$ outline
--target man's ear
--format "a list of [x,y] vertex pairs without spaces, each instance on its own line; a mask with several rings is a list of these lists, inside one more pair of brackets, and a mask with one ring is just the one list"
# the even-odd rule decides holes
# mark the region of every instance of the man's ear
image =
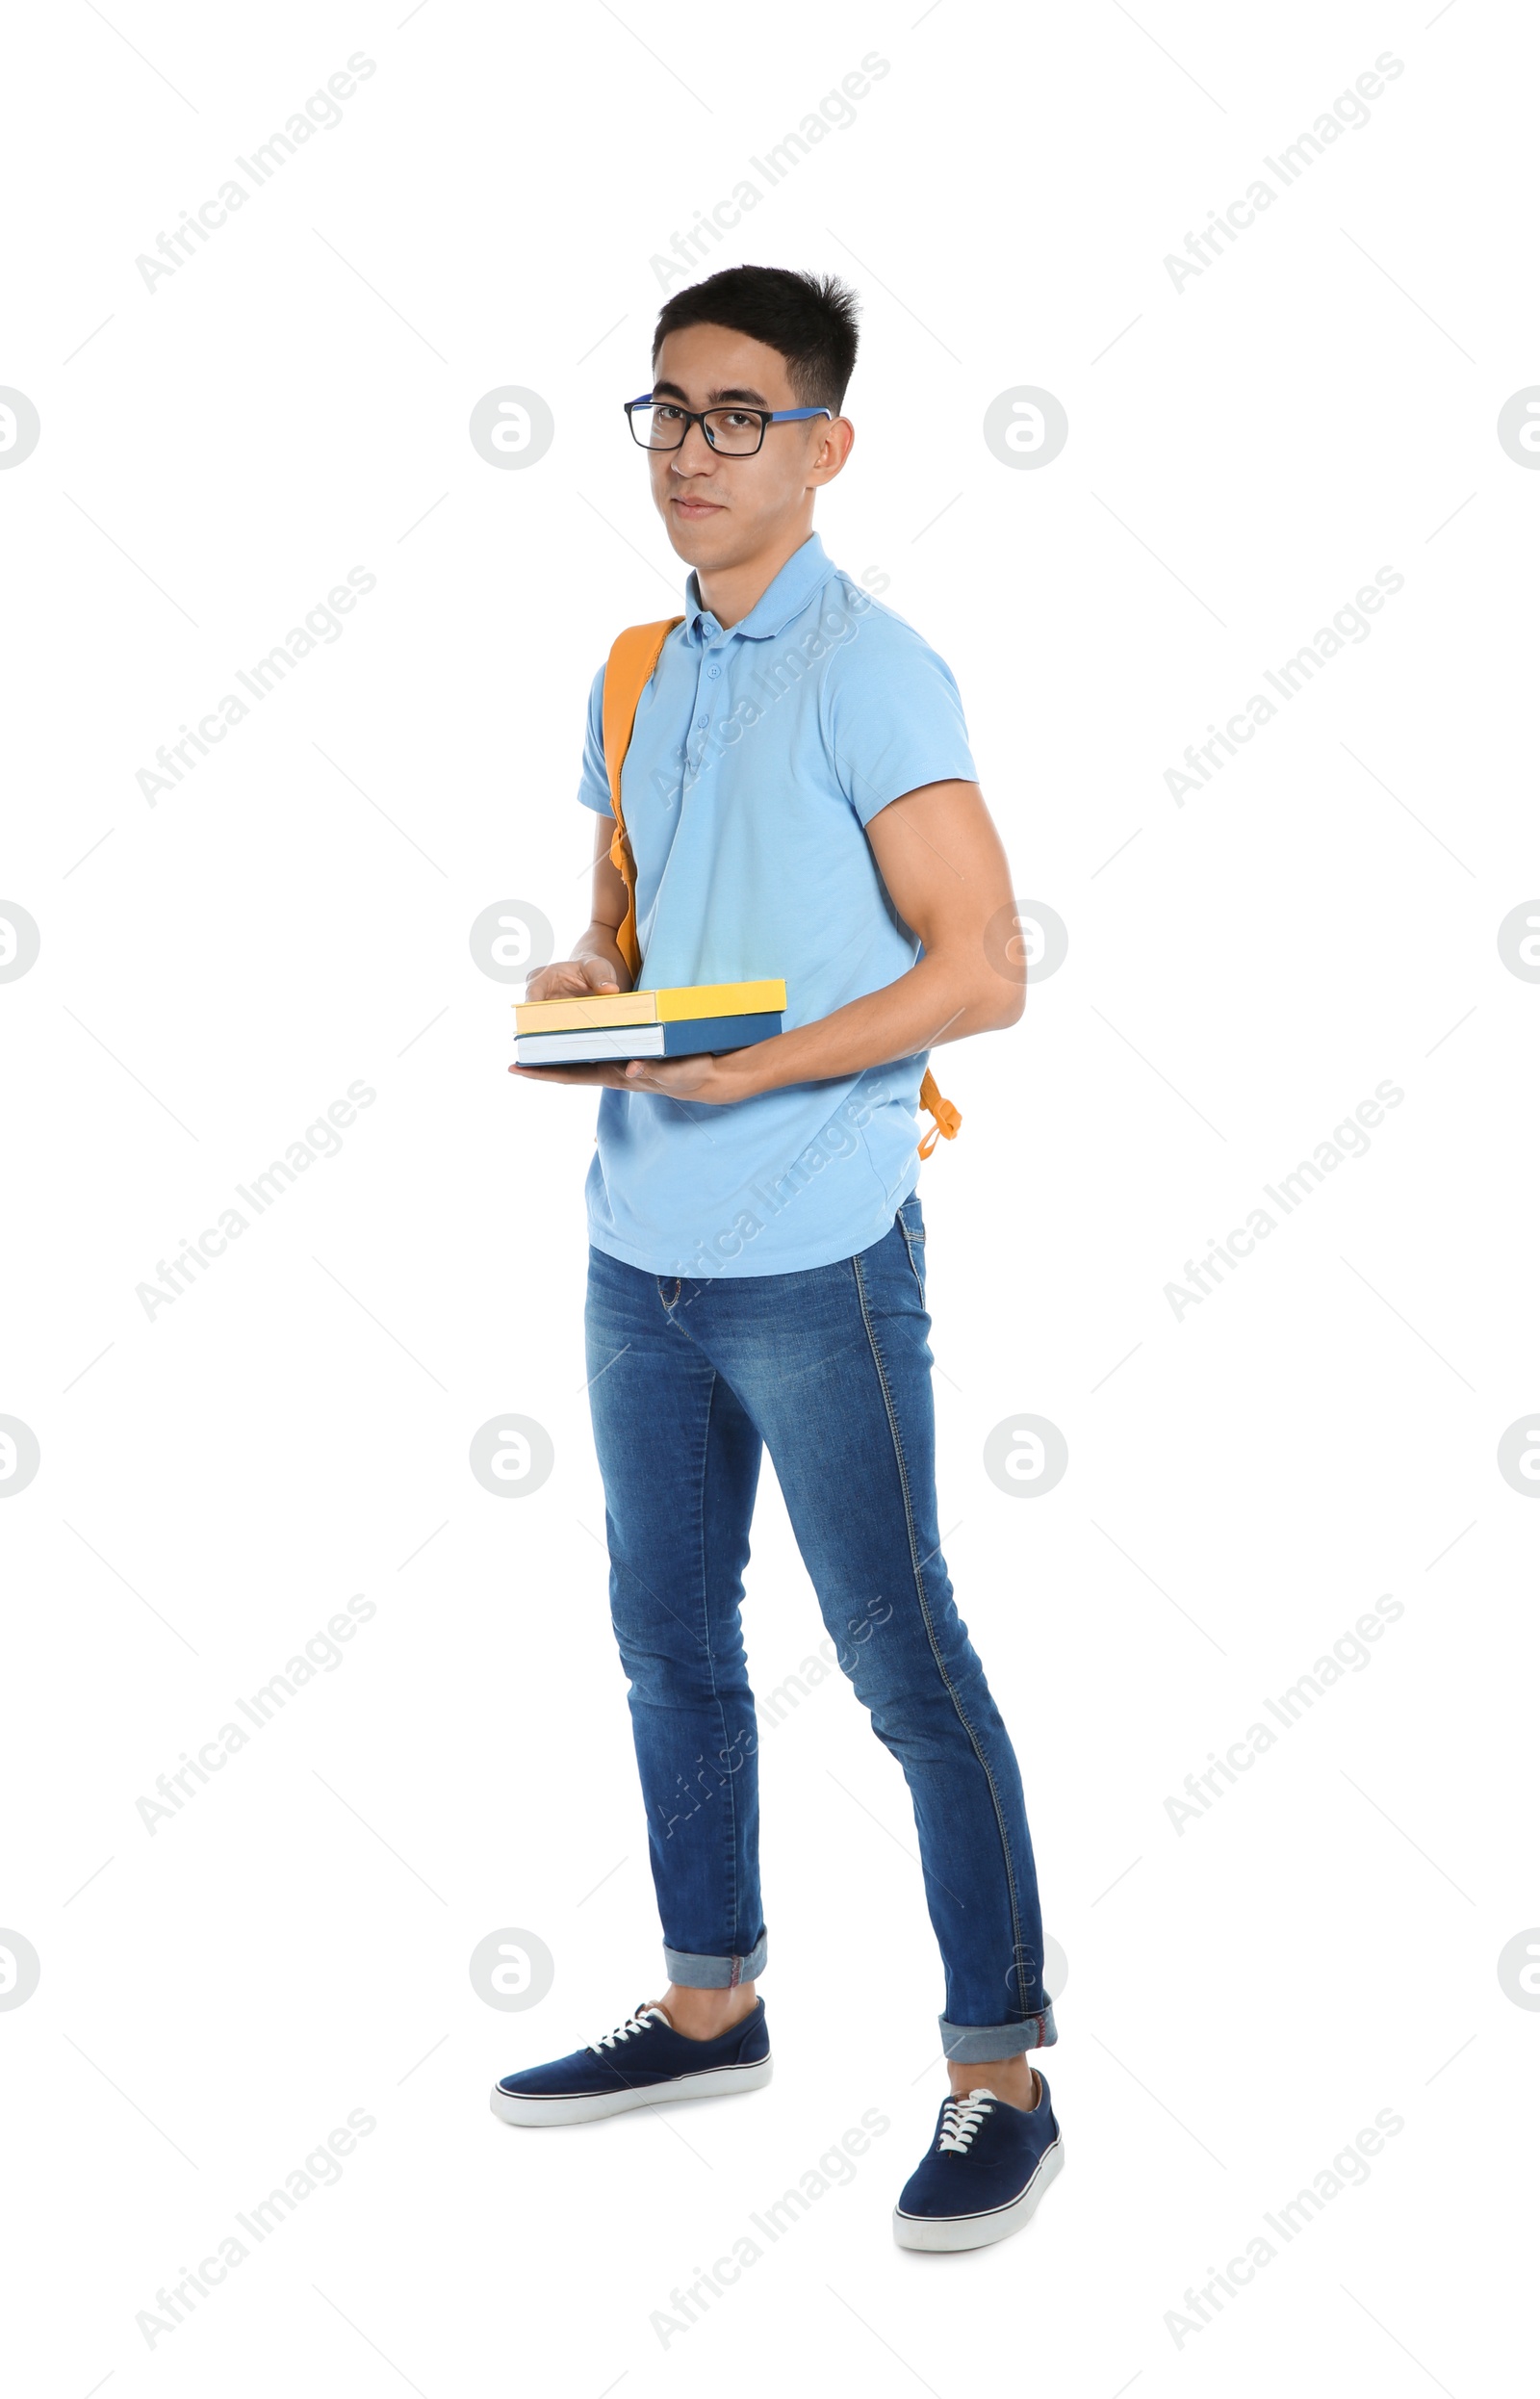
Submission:
[[815,463],[808,468],[809,486],[821,486],[832,480],[843,468],[849,457],[855,439],[855,426],[851,420],[842,416],[823,425],[821,438],[814,455]]

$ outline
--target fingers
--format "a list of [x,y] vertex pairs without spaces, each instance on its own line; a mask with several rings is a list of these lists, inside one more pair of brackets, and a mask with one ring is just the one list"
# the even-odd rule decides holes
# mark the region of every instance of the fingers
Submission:
[[534,1000],[570,996],[586,992],[588,987],[581,971],[581,962],[562,962],[546,967],[527,980],[526,998]]
[[568,1067],[525,1068],[516,1063],[508,1067],[508,1072],[518,1078],[546,1083],[577,1084],[591,1087],[596,1085],[626,1088],[621,1071],[608,1063],[580,1063]]
[[619,987],[613,968],[603,959],[585,958],[548,965],[527,980],[526,996],[530,1001],[587,995],[597,993],[617,991]]

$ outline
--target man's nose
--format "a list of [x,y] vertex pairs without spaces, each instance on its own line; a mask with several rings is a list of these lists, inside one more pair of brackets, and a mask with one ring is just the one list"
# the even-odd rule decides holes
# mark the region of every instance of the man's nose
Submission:
[[684,474],[697,475],[712,470],[717,454],[706,438],[704,428],[693,423],[686,427],[685,438],[673,461],[674,471]]

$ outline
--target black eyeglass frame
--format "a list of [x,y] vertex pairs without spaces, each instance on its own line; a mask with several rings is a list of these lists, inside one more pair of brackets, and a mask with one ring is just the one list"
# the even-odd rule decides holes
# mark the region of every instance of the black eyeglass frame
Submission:
[[[807,421],[823,415],[833,421],[833,411],[826,406],[808,407],[786,410],[766,410],[726,402],[710,410],[691,411],[671,400],[656,400],[650,393],[623,404],[633,441],[646,451],[668,453],[683,446],[691,424],[700,424],[704,438],[716,455],[744,457],[755,455],[762,449],[765,430],[771,424]],[[720,449],[710,432],[707,418],[728,413],[759,418],[759,438],[752,451],[728,451]],[[675,411],[682,425],[678,444],[662,444],[640,441],[632,412],[645,408],[651,410],[666,407]]]

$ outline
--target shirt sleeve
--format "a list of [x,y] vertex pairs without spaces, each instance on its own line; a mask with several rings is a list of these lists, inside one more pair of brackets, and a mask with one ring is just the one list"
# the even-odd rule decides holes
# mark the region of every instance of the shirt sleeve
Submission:
[[604,761],[603,733],[603,694],[605,669],[602,665],[595,677],[590,691],[578,797],[580,803],[599,813],[608,816],[613,814],[608,778]]
[[838,784],[863,826],[890,802],[925,785],[945,780],[978,781],[960,693],[949,666],[913,630],[889,611],[874,609],[835,657],[827,684],[827,726]]

